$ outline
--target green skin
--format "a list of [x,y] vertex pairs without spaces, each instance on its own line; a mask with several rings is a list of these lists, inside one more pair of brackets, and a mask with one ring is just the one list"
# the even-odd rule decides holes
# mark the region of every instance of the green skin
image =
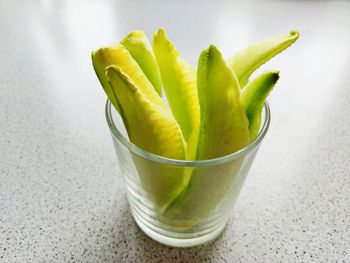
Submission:
[[294,30],[287,35],[277,36],[279,37],[264,40],[260,42],[250,45],[244,49],[238,52],[231,58],[227,60],[228,63],[236,74],[242,89],[248,82],[248,80],[252,73],[262,65],[275,56],[287,48],[295,42],[299,37],[299,32]]
[[187,144],[187,153],[186,160],[195,160],[196,149],[198,138],[200,112],[197,91],[197,85],[196,72],[192,65],[183,59],[180,54],[175,48],[173,44],[167,37],[163,29],[159,29],[157,33],[154,34],[153,41],[153,48],[156,59],[159,66],[164,90],[171,109],[174,116],[180,126]]
[[210,47],[202,52],[199,59],[197,76],[198,80],[198,93],[200,108],[200,125],[199,142],[197,148],[197,160],[202,160],[220,157],[234,152],[244,147],[248,142],[248,121],[242,104],[240,87],[237,79],[233,71],[226,63],[218,49],[213,44]]
[[[238,81],[233,71],[227,64],[218,50],[215,46],[211,45],[208,49],[204,50],[199,58],[197,78],[198,80],[198,92],[201,114],[199,141],[197,152],[197,159],[199,160],[215,158],[229,154],[238,150],[247,145],[249,137],[248,122],[241,99],[241,92]],[[165,217],[173,218],[181,227],[190,227],[195,224],[198,220],[208,214],[221,200],[223,200],[232,187],[237,183],[237,175],[242,163],[243,159],[239,159],[228,163],[211,167],[201,167],[194,170],[189,184],[185,190],[165,213]]]
[[133,31],[126,37],[120,42],[129,52],[133,58],[139,65],[146,76],[152,84],[159,95],[162,96],[161,78],[159,68],[157,63],[152,53],[152,48],[150,43],[143,31]]
[[253,141],[257,136],[259,132],[261,123],[261,114],[264,103],[267,97],[279,78],[279,71],[270,71],[260,75],[248,84],[243,90],[242,95],[242,99],[246,114],[248,118],[249,122],[249,142]]

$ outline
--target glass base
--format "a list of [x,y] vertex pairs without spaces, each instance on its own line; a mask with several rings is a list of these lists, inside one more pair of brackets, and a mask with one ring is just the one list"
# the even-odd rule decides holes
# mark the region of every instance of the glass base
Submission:
[[137,224],[146,235],[158,242],[162,244],[174,247],[187,247],[196,246],[216,239],[219,235],[224,229],[227,222],[227,218],[225,218],[219,223],[209,229],[205,231],[195,232],[197,231],[183,233],[179,232],[173,232],[159,228],[159,227],[152,224],[142,217],[136,210],[131,207],[131,211],[135,220]]

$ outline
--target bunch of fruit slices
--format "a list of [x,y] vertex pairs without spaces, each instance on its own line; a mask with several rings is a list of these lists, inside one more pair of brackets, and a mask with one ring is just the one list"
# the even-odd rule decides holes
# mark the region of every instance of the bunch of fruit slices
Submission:
[[[152,46],[143,31],[133,31],[119,43],[104,47],[92,52],[93,67],[109,99],[121,116],[131,142],[146,151],[172,159],[185,160],[206,160],[228,155],[243,148],[257,137],[261,122],[261,112],[266,98],[279,78],[279,71],[267,71],[248,83],[248,81],[253,72],[270,59],[287,48],[300,37],[297,31],[253,44],[235,54],[232,58],[225,60],[218,49],[213,45],[202,51],[198,63],[197,70],[180,55],[166,35],[164,29],[159,29],[153,36]],[[197,169],[181,169],[149,161],[134,155],[133,159],[143,186],[154,206],[156,211],[174,218],[186,219],[186,227],[192,226],[201,218],[210,212],[225,194],[225,188],[229,187],[230,177],[234,177],[233,166],[218,175],[206,176]],[[164,89],[170,108],[161,97]],[[210,180],[219,180],[223,183],[210,184]],[[206,201],[204,192],[210,192]],[[241,163],[233,165],[239,170]]]

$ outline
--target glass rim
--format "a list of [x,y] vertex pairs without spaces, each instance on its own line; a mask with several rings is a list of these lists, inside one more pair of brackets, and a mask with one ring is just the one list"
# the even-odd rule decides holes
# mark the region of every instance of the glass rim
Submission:
[[189,167],[201,167],[212,166],[222,164],[230,161],[235,160],[247,154],[256,147],[257,147],[265,136],[267,132],[270,125],[270,120],[271,118],[269,105],[267,101],[264,102],[264,107],[265,115],[262,126],[259,132],[257,137],[251,142],[243,148],[233,153],[220,157],[211,159],[203,160],[197,160],[193,161],[189,160],[181,160],[164,157],[144,150],[134,144],[127,138],[125,138],[115,125],[111,112],[111,103],[109,99],[107,99],[105,107],[105,114],[108,125],[111,132],[112,136],[133,153],[139,156],[152,161],[168,165],[176,166]]

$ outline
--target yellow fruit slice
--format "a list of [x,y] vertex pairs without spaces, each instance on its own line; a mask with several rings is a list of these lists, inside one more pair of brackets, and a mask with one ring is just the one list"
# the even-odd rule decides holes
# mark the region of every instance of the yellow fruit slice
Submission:
[[[143,149],[149,152],[165,157],[182,160],[185,159],[185,143],[179,126],[168,108],[154,103],[143,93],[141,89],[120,67],[112,65],[107,68],[107,78],[117,99],[123,121],[129,136],[131,142]],[[144,189],[147,193],[154,204],[156,210],[161,210],[178,195],[188,182],[189,178],[188,174],[185,174],[183,169],[176,167],[172,167],[151,161],[139,156],[135,155],[133,158],[141,180]]]
[[106,78],[105,73],[106,67],[111,65],[115,65],[121,68],[123,72],[129,76],[139,88],[146,97],[154,104],[159,106],[164,109],[168,109],[166,105],[158,94],[155,90],[151,83],[147,78],[140,67],[127,50],[120,44],[112,44],[111,46],[98,49],[97,51],[92,52],[92,57],[93,65],[102,85],[114,106],[115,100],[113,97],[112,90]]

